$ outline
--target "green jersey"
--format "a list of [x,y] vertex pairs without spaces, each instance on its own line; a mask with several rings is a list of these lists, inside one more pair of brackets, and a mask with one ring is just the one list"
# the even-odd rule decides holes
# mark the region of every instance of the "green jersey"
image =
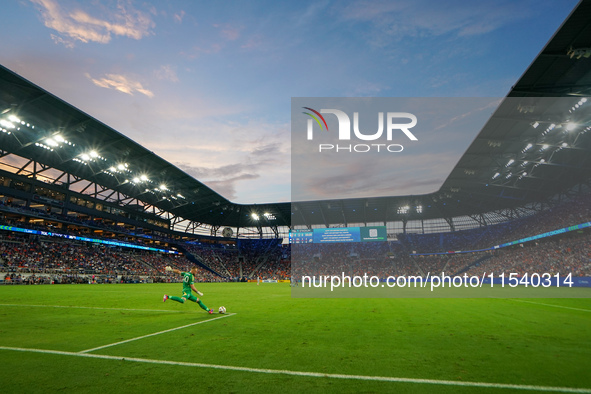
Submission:
[[181,274],[183,277],[183,293],[191,294],[192,289],[191,287],[194,283],[194,275],[190,272],[182,272]]

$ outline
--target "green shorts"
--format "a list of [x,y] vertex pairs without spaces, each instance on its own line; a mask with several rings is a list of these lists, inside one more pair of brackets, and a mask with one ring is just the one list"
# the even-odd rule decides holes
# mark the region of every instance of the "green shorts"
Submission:
[[189,293],[185,292],[183,292],[183,296],[182,297],[188,300],[195,302],[197,302],[197,297],[190,292]]

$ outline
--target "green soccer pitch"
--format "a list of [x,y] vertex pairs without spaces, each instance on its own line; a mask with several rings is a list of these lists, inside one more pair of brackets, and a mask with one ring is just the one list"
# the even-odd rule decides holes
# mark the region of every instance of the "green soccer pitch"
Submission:
[[181,284],[0,286],[0,391],[7,393],[35,392],[160,393],[181,391],[235,393],[297,392],[380,393],[390,392],[429,393],[591,392],[591,299],[463,299],[457,298],[419,299],[292,299],[289,284],[247,283],[199,284],[195,287],[204,292],[203,303],[216,311],[221,304],[227,308],[227,314],[207,314],[194,303],[162,302],[163,293],[180,296]]

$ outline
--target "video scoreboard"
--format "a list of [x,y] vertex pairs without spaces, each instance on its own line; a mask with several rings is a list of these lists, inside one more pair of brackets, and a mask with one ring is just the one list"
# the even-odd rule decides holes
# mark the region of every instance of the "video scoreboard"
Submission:
[[289,238],[291,244],[322,243],[335,243],[358,242],[374,242],[387,241],[387,232],[385,226],[372,226],[368,227],[354,227],[332,228],[319,228],[303,230],[294,230],[290,231]]

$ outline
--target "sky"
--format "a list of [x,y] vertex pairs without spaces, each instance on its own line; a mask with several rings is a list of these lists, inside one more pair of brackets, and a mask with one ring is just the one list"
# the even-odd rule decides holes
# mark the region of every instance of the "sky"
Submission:
[[[577,4],[576,0],[410,0],[388,1],[357,0],[343,1],[197,1],[191,0],[147,1],[6,0],[2,2],[2,36],[0,40],[0,64],[13,71],[149,149],[230,200],[241,204],[279,202],[318,197],[343,198],[384,195],[379,185],[365,184],[361,190],[342,187],[330,194],[293,193],[291,182],[291,98],[433,97],[437,98],[504,97]],[[438,189],[480,128],[461,132],[463,143],[438,154],[436,141],[421,154],[422,172],[406,171],[399,173],[396,195],[429,193]],[[331,180],[315,179],[314,185]],[[339,177],[333,171],[325,176]]]
[[[481,97],[369,97],[313,98],[308,97],[292,99],[291,146],[292,169],[291,184],[292,201],[329,200],[339,199],[343,196],[350,198],[384,197],[400,195],[417,195],[435,191],[448,176],[462,153],[466,151],[474,138],[476,131],[480,130],[498,106],[501,98]],[[313,112],[305,108],[320,109],[320,113],[334,109],[342,111],[349,119],[350,140],[340,139],[341,126],[336,115],[329,112],[323,115],[322,127],[308,114]],[[417,124],[402,129],[393,127],[388,133],[389,115],[395,111],[401,115],[392,118],[392,124],[411,124],[413,115]],[[312,136],[308,136],[308,121],[310,123]]]

